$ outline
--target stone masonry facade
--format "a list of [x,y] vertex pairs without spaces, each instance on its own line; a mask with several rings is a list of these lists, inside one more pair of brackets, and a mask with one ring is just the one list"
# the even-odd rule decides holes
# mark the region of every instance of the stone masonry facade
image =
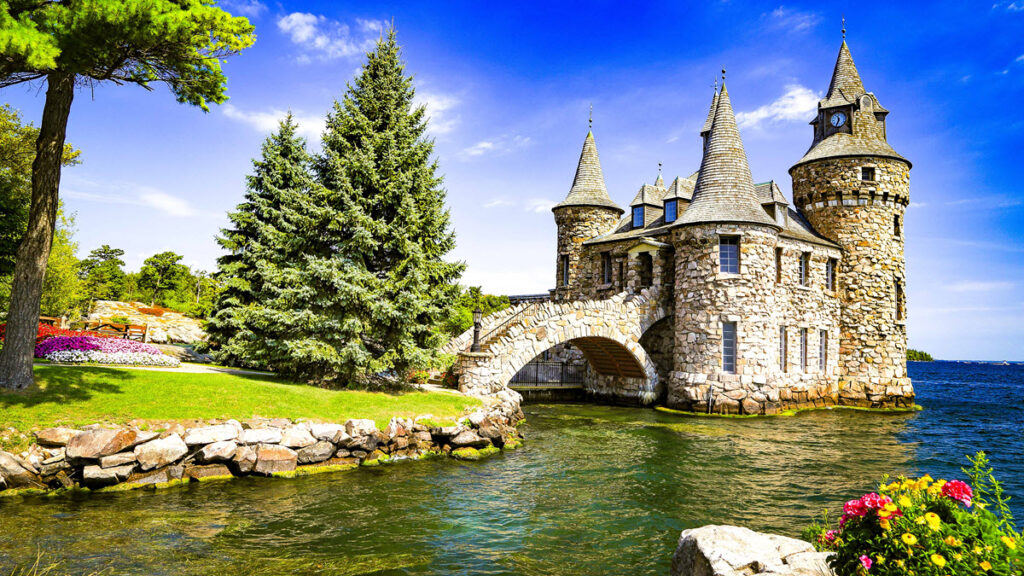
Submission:
[[[467,391],[492,393],[505,387],[517,371],[550,348],[569,343],[588,364],[585,387],[594,396],[616,402],[664,404],[671,408],[700,413],[771,414],[792,409],[841,405],[881,408],[912,407],[915,393],[906,371],[906,287],[903,222],[909,199],[909,163],[886,143],[886,111],[873,93],[866,91],[844,40],[827,94],[819,103],[809,150],[791,169],[793,205],[773,181],[754,184],[726,86],[715,92],[702,133],[703,153],[699,170],[666,186],[660,174],[653,185],[644,184],[626,211],[618,207],[606,190],[593,132],[587,134],[572,187],[566,199],[552,209],[558,231],[556,283],[548,301],[526,304],[487,320],[482,353],[460,353],[460,387]],[[469,343],[464,334],[458,341],[460,350]]]

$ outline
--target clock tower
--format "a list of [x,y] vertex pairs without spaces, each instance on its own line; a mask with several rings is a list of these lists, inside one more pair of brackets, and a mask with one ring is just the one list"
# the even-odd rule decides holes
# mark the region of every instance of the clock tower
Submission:
[[838,266],[836,293],[840,301],[839,398],[840,404],[879,407],[896,407],[913,405],[914,392],[906,371],[906,307],[903,217],[909,201],[909,171],[912,165],[886,142],[886,122],[888,113],[874,94],[865,90],[847,45],[844,36],[826,97],[819,102],[817,116],[812,122],[813,141],[805,156],[790,169],[795,205],[819,233],[839,244],[844,250]]

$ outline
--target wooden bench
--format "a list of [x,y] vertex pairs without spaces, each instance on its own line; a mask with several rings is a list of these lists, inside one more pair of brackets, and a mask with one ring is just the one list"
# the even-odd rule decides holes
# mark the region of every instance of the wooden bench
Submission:
[[39,316],[39,323],[46,325],[60,327],[61,325],[61,318],[45,316]]
[[148,325],[137,325],[123,324],[101,321],[86,322],[84,329],[87,331],[96,332],[103,335],[117,337],[145,342],[148,329]]

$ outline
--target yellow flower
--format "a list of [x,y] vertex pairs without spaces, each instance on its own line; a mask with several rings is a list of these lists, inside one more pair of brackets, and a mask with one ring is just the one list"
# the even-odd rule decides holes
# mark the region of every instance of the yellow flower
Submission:
[[979,565],[983,570],[988,571],[992,568],[991,564],[987,561],[983,561],[979,563]]
[[923,517],[918,517],[915,521],[916,523],[920,525],[924,525],[926,522],[925,518]]
[[885,560],[884,556],[880,555],[880,554],[876,556],[876,563],[878,564],[882,564],[886,561]]
[[940,529],[941,524],[941,520],[938,515],[932,512],[927,512],[924,517],[928,525],[931,530],[936,531]]
[[977,555],[981,555],[983,551],[980,547],[976,546],[975,546],[973,550],[973,553]]
[[901,537],[902,541],[909,546],[915,545],[918,541],[915,535],[911,533],[904,533]]
[[898,510],[898,509],[897,505],[891,502],[890,502],[886,504],[885,503],[884,510],[890,512],[894,512]]
[[880,519],[879,524],[882,529],[887,531],[891,529],[891,525],[888,519],[887,518],[884,518]]
[[945,566],[947,561],[942,555],[938,554],[932,554],[930,558],[933,563],[941,568]]
[[948,545],[954,547],[960,546],[961,545],[961,541],[960,541],[956,538],[953,536],[949,536],[943,541]]
[[1006,536],[1002,536],[1001,539],[1002,541],[1009,549],[1014,550],[1016,549],[1016,544],[1014,540]]
[[899,499],[899,505],[903,507],[904,508],[910,508],[912,505],[912,501],[906,496],[901,496]]

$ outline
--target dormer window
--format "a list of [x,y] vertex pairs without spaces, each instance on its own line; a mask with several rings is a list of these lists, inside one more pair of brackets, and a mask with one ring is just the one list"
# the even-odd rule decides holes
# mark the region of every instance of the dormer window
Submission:
[[632,226],[634,229],[639,228],[643,228],[645,223],[644,206],[637,206],[632,209]]
[[875,167],[861,167],[861,180],[866,181],[875,181]]
[[780,204],[776,204],[775,213],[775,220],[778,225],[785,228],[787,224],[787,209],[785,205]]
[[677,217],[677,211],[678,201],[673,199],[674,200],[667,200],[664,205],[665,221],[666,223],[670,223],[676,221]]

